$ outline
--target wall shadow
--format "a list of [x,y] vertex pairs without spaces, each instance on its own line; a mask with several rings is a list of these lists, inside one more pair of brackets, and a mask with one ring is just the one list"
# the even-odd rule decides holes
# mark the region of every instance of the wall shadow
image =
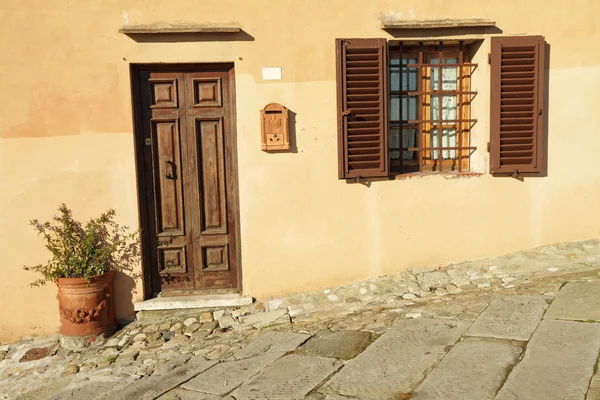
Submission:
[[115,304],[115,309],[116,317],[120,326],[127,325],[135,320],[135,314],[133,302],[133,296],[136,291],[136,280],[128,274],[118,271],[115,275],[114,282]]
[[[115,305],[115,312],[120,328],[135,320],[134,300],[134,294],[137,294],[137,282],[141,277],[141,273],[139,269],[141,265],[141,249],[140,234],[139,231],[128,242],[126,246],[122,247],[120,253],[113,259],[113,266],[116,272],[113,284],[114,285]],[[123,232],[129,228],[123,227]]]

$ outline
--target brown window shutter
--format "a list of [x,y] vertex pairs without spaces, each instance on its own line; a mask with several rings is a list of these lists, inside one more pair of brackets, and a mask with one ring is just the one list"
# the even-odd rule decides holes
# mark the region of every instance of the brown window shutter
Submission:
[[364,177],[387,177],[389,173],[389,153],[387,133],[387,48],[385,39],[336,39],[338,112],[338,148],[339,158],[338,167],[340,179]]
[[514,37],[493,37],[491,41],[491,107],[490,123],[491,127],[490,142],[491,173],[495,175],[511,175],[516,171],[520,174],[538,174],[542,172],[543,146],[543,123],[544,87],[545,76],[544,67],[545,42],[543,36],[516,36]]

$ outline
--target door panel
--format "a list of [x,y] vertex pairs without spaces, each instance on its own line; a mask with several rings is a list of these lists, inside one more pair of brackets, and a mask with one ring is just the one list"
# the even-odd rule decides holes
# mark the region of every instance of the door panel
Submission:
[[201,210],[200,225],[202,234],[227,234],[226,217],[226,202],[225,185],[223,136],[221,119],[215,120],[204,120],[197,117],[195,126],[196,130],[197,140],[199,147],[197,154],[198,158],[201,199],[203,206]]
[[202,78],[192,78],[193,98],[193,103],[194,107],[222,107],[222,91],[221,78],[217,77],[204,77]]
[[149,80],[149,86],[150,88],[149,93],[150,97],[149,104],[150,108],[178,108],[178,93],[177,86],[178,78],[154,78]]
[[142,143],[144,186],[145,201],[141,202],[142,214],[147,216],[143,227],[144,247],[149,250],[145,262],[153,294],[175,295],[239,290],[237,237],[238,229],[237,176],[235,166],[234,96],[233,67],[222,67],[209,70],[189,68],[163,67],[156,70],[139,70],[138,76],[140,119],[137,124],[143,136],[137,143]]
[[184,236],[183,188],[182,183],[184,178],[181,173],[182,162],[180,140],[179,124],[177,119],[152,119],[151,122],[153,150],[152,159],[154,177],[157,230],[157,236]]

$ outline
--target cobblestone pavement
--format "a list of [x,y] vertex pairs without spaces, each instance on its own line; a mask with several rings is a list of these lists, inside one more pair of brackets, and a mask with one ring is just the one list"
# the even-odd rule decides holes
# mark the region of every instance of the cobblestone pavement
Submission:
[[594,240],[543,247],[487,259],[439,266],[425,270],[411,270],[342,287],[301,294],[235,309],[144,312],[102,345],[75,353],[59,347],[57,338],[39,338],[0,346],[0,399],[236,399],[380,400],[385,399],[600,399],[600,373],[596,365],[600,348],[600,269],[600,241]]

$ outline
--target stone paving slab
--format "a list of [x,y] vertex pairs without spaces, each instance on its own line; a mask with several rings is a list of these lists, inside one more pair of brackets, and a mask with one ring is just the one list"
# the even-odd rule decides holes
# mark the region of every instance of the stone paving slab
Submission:
[[225,395],[256,374],[268,365],[285,354],[284,352],[269,351],[259,356],[240,360],[223,362],[218,364],[204,372],[182,385],[183,389],[216,395]]
[[73,378],[70,376],[62,377],[55,379],[52,381],[34,388],[31,390],[16,397],[17,400],[39,400],[51,398],[55,393],[64,389],[69,385]]
[[99,376],[91,382],[89,380],[76,382],[73,382],[61,390],[56,391],[50,395],[42,397],[39,399],[50,400],[54,400],[58,399],[63,400],[95,400],[104,397],[100,394],[108,388],[114,392],[123,389],[127,386],[135,383],[129,379],[129,381],[110,376]]
[[545,318],[586,321],[591,320],[596,321],[600,321],[600,307],[597,306],[600,304],[600,282],[575,282],[573,283],[568,283],[562,287],[545,316]]
[[350,360],[365,349],[371,342],[373,337],[369,332],[361,331],[354,331],[344,330],[336,332],[332,332],[328,330],[324,330],[319,332],[297,350],[297,354],[314,355],[329,358],[334,358],[346,360]]
[[136,382],[124,389],[108,393],[100,399],[113,400],[117,398],[124,399],[149,400],[153,400],[174,388],[187,381],[194,376],[206,370],[218,362],[211,360],[207,360],[201,357],[193,357],[185,364],[176,368],[169,374],[152,376],[148,378]]
[[437,364],[456,342],[468,327],[468,322],[457,321],[428,319],[405,320],[397,323],[354,359],[348,362],[346,366],[323,386],[319,391],[328,394],[336,394],[370,400],[398,399],[403,395],[410,393],[424,378],[427,370]]
[[590,382],[589,388],[587,393],[586,400],[600,400],[600,365],[597,364],[596,367],[595,372]]
[[528,344],[524,357],[512,372],[496,398],[498,400],[546,400],[550,399],[573,400],[584,400],[600,349],[600,324],[592,323],[550,320],[543,320]]
[[198,392],[186,390],[179,388],[177,388],[161,396],[156,400],[219,400],[223,398],[220,396],[200,393]]
[[321,393],[315,392],[313,392],[306,397],[305,400],[360,400],[360,399],[343,396],[332,394],[325,395]]
[[490,337],[525,341],[529,339],[541,320],[548,305],[544,296],[499,296],[492,301],[490,305],[475,321],[465,334],[469,336]]
[[455,345],[436,367],[429,373],[427,377],[415,392],[411,399],[418,400],[482,400],[493,399],[501,387],[505,379],[507,372],[518,360],[523,348],[520,343],[501,340],[489,339],[469,338]]
[[294,355],[289,355],[278,360],[269,366],[257,376],[244,384],[231,395],[237,400],[297,400],[304,399],[306,395],[336,371],[342,365],[340,361],[329,358]]
[[295,350],[300,345],[307,340],[311,336],[304,334],[285,332],[275,332],[271,331],[264,334],[245,347],[237,351],[233,356],[234,359],[239,360],[256,356],[261,355],[268,351],[279,353],[283,352],[284,353]]

